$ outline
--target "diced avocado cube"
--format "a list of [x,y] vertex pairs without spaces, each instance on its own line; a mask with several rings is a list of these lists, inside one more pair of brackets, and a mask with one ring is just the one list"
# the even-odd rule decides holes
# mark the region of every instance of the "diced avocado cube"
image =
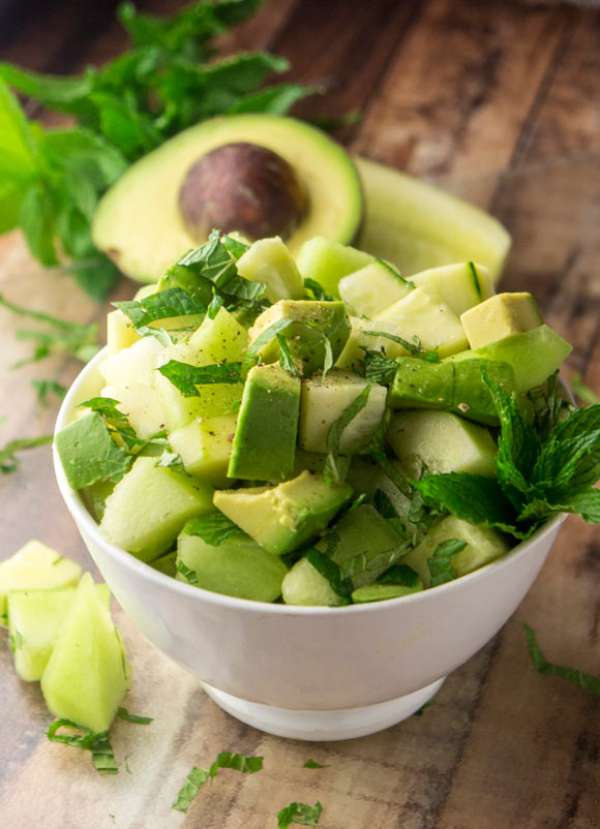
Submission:
[[465,351],[449,359],[458,361],[476,359],[502,362],[510,364],[514,370],[517,392],[524,392],[541,385],[561,366],[572,350],[572,346],[550,327],[544,324],[525,332],[508,337],[477,349]]
[[115,309],[107,314],[106,323],[106,338],[109,351],[116,352],[128,347],[132,345],[140,339],[140,335],[137,333],[133,324],[121,310]]
[[541,325],[543,320],[535,300],[529,292],[514,292],[497,294],[464,312],[460,319],[471,348],[476,349],[510,336],[530,330]]
[[187,476],[169,468],[158,466],[155,457],[139,457],[130,470],[117,484],[113,492],[107,499],[100,529],[108,541],[126,550],[145,562],[150,562],[171,546],[187,520],[212,509],[212,487],[206,483],[193,480]]
[[452,515],[442,519],[431,528],[419,544],[402,559],[402,563],[416,571],[426,587],[431,585],[431,575],[428,563],[438,546],[445,541],[453,539],[466,542],[466,546],[451,558],[451,565],[456,577],[465,575],[509,552],[510,546],[497,531],[483,526],[474,525]]
[[464,472],[494,477],[497,448],[492,436],[486,428],[467,421],[448,411],[402,411],[391,418],[386,438],[396,455],[411,476],[418,477],[423,468],[431,473]]
[[260,282],[266,285],[265,297],[272,302],[284,299],[301,299],[304,295],[304,284],[298,268],[287,247],[280,237],[260,239],[253,243],[245,253],[236,262],[238,273],[243,277],[251,281]]
[[339,443],[339,453],[344,454],[353,454],[365,449],[383,419],[387,394],[386,388],[377,384],[370,384],[361,378],[351,373],[336,370],[329,373],[324,379],[319,376],[303,381],[301,393],[299,441],[300,447],[310,452],[323,453],[328,452],[327,441],[329,432],[334,422],[338,420],[346,408],[354,401],[367,385],[371,386],[366,404],[350,422],[344,430]]
[[177,553],[175,549],[161,556],[152,562],[151,563],[152,568],[168,576],[175,578],[176,574],[176,559]]
[[7,592],[17,590],[52,589],[77,585],[81,575],[81,569],[79,565],[37,540],[30,540],[9,558],[0,563],[0,624],[7,625]]
[[[468,345],[460,320],[451,308],[432,290],[426,291],[422,288],[416,288],[406,296],[377,316],[373,321],[371,329],[388,333],[398,336],[409,342],[419,342],[424,349],[437,351],[441,357],[464,350]],[[381,337],[368,336],[365,343],[370,349],[385,348],[386,353],[392,357],[406,355],[406,350],[402,345]]]
[[246,480],[263,480],[273,482],[284,480],[292,474],[294,468],[300,401],[300,378],[293,377],[277,364],[252,367],[246,379],[227,474],[231,478],[238,478]]
[[459,316],[472,307],[488,299],[493,294],[493,282],[489,270],[483,265],[470,262],[465,262],[432,268],[421,272],[409,277],[410,281],[419,287],[438,296]]
[[[64,621],[69,611],[76,592],[75,586],[66,588],[45,590],[21,590],[8,592],[9,637],[14,659],[16,674],[25,681],[36,681],[40,680]],[[110,593],[106,585],[98,584],[96,588],[103,603],[109,608],[110,602]]]
[[307,558],[300,558],[286,575],[282,584],[282,596],[285,603],[289,605],[304,606],[321,606],[336,607],[346,603],[343,597],[338,594],[331,586],[329,582],[311,563]]
[[354,603],[362,603],[387,600],[401,597],[422,591],[424,585],[419,581],[416,585],[412,586],[391,584],[381,584],[377,583],[363,586],[352,592],[352,599]]
[[129,685],[129,671],[123,644],[105,602],[101,600],[90,575],[86,573],[81,580],[42,677],[41,686],[48,708],[56,717],[68,719],[95,732],[102,732],[108,730]]
[[460,362],[448,361],[436,363],[430,363],[418,358],[398,358],[398,368],[390,392],[390,405],[394,409],[422,408],[448,410],[472,420],[490,425],[498,425],[497,411],[492,395],[482,379],[481,368],[485,366],[491,379],[499,385],[509,394],[516,390],[516,381],[512,367],[507,363],[472,360]]
[[216,487],[224,487],[228,484],[227,469],[232,450],[232,444],[236,426],[236,418],[233,414],[210,418],[197,418],[169,435],[169,443],[174,452],[179,455],[188,474],[202,478]]
[[337,512],[352,497],[352,489],[344,483],[327,483],[319,476],[304,471],[297,477],[273,487],[244,488],[235,490],[215,491],[213,504],[267,551],[276,554],[284,554],[297,549],[324,529]]
[[[350,326],[344,303],[340,302],[281,300],[262,313],[256,320],[250,332],[250,338],[252,343],[272,325],[282,320],[291,320],[290,326],[281,331],[287,342],[290,352],[302,374],[308,376],[323,369],[327,354],[326,338],[330,344],[332,358],[334,363],[342,351],[350,331]],[[275,362],[279,355],[278,339],[274,337],[260,350],[259,355],[263,362]]]
[[341,278],[364,267],[374,261],[374,257],[360,250],[317,236],[304,243],[297,256],[297,263],[301,274],[304,279],[310,278],[317,281],[331,296],[338,297],[338,284]]
[[339,283],[339,293],[344,302],[357,314],[371,319],[399,300],[406,296],[413,286],[396,272],[393,268],[382,261],[378,261],[370,264],[361,269],[342,278]]
[[240,598],[273,603],[281,594],[282,581],[287,572],[287,568],[278,556],[272,555],[243,533],[236,537],[217,546],[210,545],[197,535],[189,534],[185,530],[180,534],[178,543],[177,562],[192,570],[195,575],[193,579],[187,579],[179,573],[178,578],[210,591]]

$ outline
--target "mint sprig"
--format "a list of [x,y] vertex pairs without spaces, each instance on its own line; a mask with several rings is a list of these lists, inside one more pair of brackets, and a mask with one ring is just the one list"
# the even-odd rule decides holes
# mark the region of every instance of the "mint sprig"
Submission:
[[600,676],[595,676],[575,668],[557,665],[548,661],[539,646],[535,632],[529,625],[525,624],[524,627],[530,658],[536,670],[544,675],[559,677],[596,696],[600,696]]
[[291,825],[318,826],[323,809],[321,802],[317,801],[314,805],[298,802],[292,802],[281,810],[278,814],[278,829],[288,829]]

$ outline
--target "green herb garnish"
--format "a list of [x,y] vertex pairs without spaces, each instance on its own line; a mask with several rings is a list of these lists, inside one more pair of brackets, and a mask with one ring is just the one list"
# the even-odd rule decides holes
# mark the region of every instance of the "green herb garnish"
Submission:
[[240,383],[242,379],[240,363],[231,363],[215,364],[199,367],[173,360],[158,368],[160,373],[164,376],[186,397],[194,397],[202,394],[197,387],[203,385]]
[[122,311],[130,320],[136,329],[147,326],[156,321],[169,318],[190,316],[192,317],[203,316],[209,304],[179,288],[175,287],[154,293],[144,299],[112,303],[115,307]]
[[318,826],[323,809],[321,802],[317,801],[313,806],[299,802],[295,802],[291,803],[282,809],[278,814],[278,829],[288,829],[291,825]]
[[[107,731],[96,733],[87,728],[67,719],[56,719],[49,727],[47,731],[47,737],[52,742],[57,742],[91,752],[93,764],[100,774],[118,774],[118,768]],[[70,733],[62,733],[61,729],[68,729]]]
[[67,389],[64,385],[53,379],[33,379],[31,383],[36,392],[38,403],[43,406],[47,406],[49,396],[54,395],[60,399],[62,399],[66,396]]
[[18,438],[7,442],[4,446],[0,448],[0,474],[8,474],[16,471],[19,463],[17,456],[19,452],[34,448],[51,443],[53,438],[52,435],[44,435],[32,438]]
[[140,715],[132,714],[124,707],[118,707],[116,716],[121,719],[129,723],[146,725],[153,722],[153,718],[145,716]]
[[377,579],[377,583],[384,584],[401,585],[409,587],[414,587],[418,585],[420,581],[418,574],[413,569],[406,565],[400,564],[394,564]]
[[477,269],[473,261],[469,261],[467,264],[473,285],[477,295],[480,302],[482,298],[482,291],[480,279]]
[[305,289],[309,299],[320,301],[334,301],[334,297],[325,291],[318,281],[311,278],[306,278],[303,280]]
[[535,669],[542,674],[552,676],[557,676],[573,684],[595,696],[600,696],[600,676],[595,676],[575,668],[560,666],[547,661],[538,644],[535,632],[529,625],[525,624],[524,628],[527,640],[528,651]]
[[277,333],[276,336],[279,347],[279,361],[282,368],[292,376],[297,377],[301,375],[296,365],[287,341],[281,333]]
[[466,545],[465,541],[457,539],[448,539],[437,545],[431,557],[427,562],[431,577],[431,586],[435,587],[455,579],[456,577],[452,564],[453,557],[464,549]]
[[392,384],[398,368],[398,364],[396,360],[388,357],[380,352],[367,350],[366,349],[364,362],[365,370],[365,378],[371,382],[387,386]]
[[198,536],[209,545],[214,546],[219,546],[231,538],[238,539],[245,536],[242,530],[221,512],[215,511],[193,519],[189,520],[184,527],[183,532],[187,535],[193,535]]
[[34,311],[8,301],[0,293],[0,306],[5,308],[15,315],[41,323],[47,326],[47,330],[38,330],[22,329],[15,331],[16,339],[32,342],[34,347],[32,355],[16,363],[15,368],[34,362],[38,362],[53,354],[65,354],[84,362],[89,360],[99,351],[98,338],[98,323],[81,324],[64,320],[43,312]]
[[380,337],[391,341],[402,346],[411,356],[420,358],[433,363],[440,362],[439,354],[434,350],[424,350],[418,337],[414,337],[412,342],[407,340],[401,336],[395,335],[385,331],[377,331],[372,330],[363,332],[369,336]]
[[337,482],[341,481],[341,475],[337,463],[337,458],[339,454],[339,447],[344,430],[367,404],[371,388],[371,385],[365,385],[355,398],[343,411],[339,418],[331,424],[327,437],[327,447],[328,453],[325,468],[323,473],[326,480],[331,480]]
[[303,768],[310,769],[317,769],[328,768],[329,766],[321,764],[311,758],[311,759],[306,760],[304,764],[303,763]]
[[343,576],[339,567],[335,561],[326,554],[321,552],[315,548],[309,548],[305,553],[305,557],[309,562],[328,582],[335,593],[343,599],[345,603],[349,603],[353,587],[351,581]]
[[133,458],[126,448],[117,446],[101,415],[95,411],[74,421],[56,435],[56,446],[67,478],[72,488],[78,490],[100,481],[118,482],[130,468]]
[[251,774],[263,770],[263,758],[258,756],[248,756],[227,752],[221,752],[208,770],[197,767],[192,768],[177,796],[172,808],[185,813],[201,789],[207,781],[215,778],[221,769],[232,769],[244,773]]
[[127,416],[118,409],[119,401],[106,397],[96,397],[83,402],[79,406],[87,408],[99,415],[107,429],[116,446],[132,454],[136,454],[147,445],[149,441],[140,439],[131,425]]
[[178,559],[176,562],[176,572],[182,576],[185,581],[189,584],[194,585],[198,585],[199,583],[198,577],[196,572],[185,564],[182,560]]

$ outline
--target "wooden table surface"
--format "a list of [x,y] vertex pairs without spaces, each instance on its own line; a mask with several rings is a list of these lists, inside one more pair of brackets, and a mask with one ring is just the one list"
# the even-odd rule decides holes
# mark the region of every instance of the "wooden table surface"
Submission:
[[[184,826],[211,829],[275,827],[277,810],[292,800],[324,803],[323,829],[589,829],[600,826],[600,726],[598,701],[559,679],[541,677],[530,667],[522,630],[524,620],[533,626],[551,660],[600,673],[600,552],[598,532],[570,518],[542,574],[515,615],[488,646],[448,679],[431,709],[379,735],[337,744],[306,744],[266,736],[231,719],[208,700],[192,677],[169,662],[118,612],[136,670],[129,708],[155,716],[147,728],[116,724],[114,748],[127,765],[116,778],[100,778],[80,753],[47,742],[43,734],[49,718],[37,686],[28,686],[14,677],[8,647],[0,651],[0,824],[8,829],[165,829]],[[255,19],[224,40],[223,49],[268,47],[292,59],[294,79],[327,84],[325,97],[303,105],[302,112],[340,114],[358,107],[364,117],[340,136],[351,150],[433,180],[484,205],[505,222],[515,238],[503,288],[534,290],[550,323],[575,344],[570,366],[600,390],[598,319],[600,295],[600,13],[567,7],[492,0],[371,0],[367,3],[271,0]],[[113,2],[21,3],[19,15],[0,28],[1,58],[49,71],[75,71],[87,62],[100,62],[121,49],[126,40],[113,21]],[[48,448],[25,454],[19,471],[0,480],[2,558],[33,536],[92,566],[54,484]],[[0,239],[0,289],[9,299],[80,321],[101,320],[105,311],[81,295],[66,275],[41,270],[28,256],[18,235]],[[56,410],[38,408],[29,379],[44,376],[72,380],[78,366],[62,360],[11,372],[10,364],[27,353],[27,345],[14,339],[15,318],[1,313],[1,440],[50,430]],[[186,818],[169,807],[191,765],[206,765],[221,749],[265,755],[265,771],[249,777],[226,772],[199,797]],[[176,3],[154,0],[144,5],[158,12],[173,8]],[[301,768],[309,756],[329,766],[312,772]],[[115,295],[130,297],[135,287],[124,280]]]

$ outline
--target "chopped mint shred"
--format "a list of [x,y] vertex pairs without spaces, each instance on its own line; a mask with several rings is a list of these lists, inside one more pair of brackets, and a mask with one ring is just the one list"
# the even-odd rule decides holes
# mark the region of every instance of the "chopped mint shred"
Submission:
[[124,707],[119,707],[117,710],[117,717],[121,719],[130,723],[146,725],[152,723],[154,718],[141,715],[132,714]]
[[[62,718],[54,721],[47,730],[47,737],[52,742],[57,742],[91,752],[93,764],[98,772],[102,774],[118,774],[118,768],[107,732],[95,732],[68,719]],[[64,733],[62,729],[67,729],[69,733]]]
[[524,628],[526,636],[528,649],[531,660],[535,668],[540,674],[559,677],[596,696],[600,696],[600,676],[596,676],[574,668],[554,664],[548,661],[544,655],[537,641],[536,635],[534,631],[529,625],[525,624]]
[[291,825],[318,826],[323,809],[323,807],[321,803],[318,800],[314,805],[298,802],[291,803],[282,809],[278,814],[278,829],[288,829]]
[[[203,316],[206,312],[210,299],[204,301],[178,287],[174,287],[150,295],[138,301],[134,300],[113,303],[114,307],[122,311],[129,319],[137,330],[159,320],[177,317],[192,317]],[[207,292],[210,297],[210,287]]]
[[9,474],[15,472],[19,464],[18,453],[51,443],[53,439],[53,435],[43,435],[32,438],[19,438],[9,441],[2,447],[0,447],[0,474]]
[[371,382],[386,386],[392,385],[398,368],[398,364],[396,360],[385,355],[378,351],[365,350],[364,367],[365,378]]
[[43,406],[47,406],[49,402],[49,396],[54,395],[61,400],[66,396],[67,389],[64,385],[57,381],[52,379],[33,379],[31,382],[33,387],[36,392],[38,403]]
[[228,752],[221,752],[208,769],[192,767],[171,808],[186,813],[191,804],[207,781],[214,779],[221,769],[232,769],[242,773],[251,774],[261,771],[263,767],[263,757],[257,756],[249,756]]
[[184,527],[183,532],[187,535],[193,535],[198,536],[209,545],[214,546],[219,546],[229,539],[238,539],[246,536],[242,530],[232,521],[219,511],[215,511],[189,520]]
[[241,363],[233,363],[214,364],[200,367],[174,360],[170,361],[158,369],[184,396],[189,397],[200,396],[198,386],[215,384],[233,384],[241,382]]
[[329,583],[334,592],[348,603],[352,592],[352,582],[348,579],[344,578],[339,567],[335,561],[326,554],[321,552],[315,548],[310,548],[305,552],[305,557],[309,562]]
[[321,286],[319,282],[311,278],[304,278],[304,286],[309,299],[320,301],[334,301],[334,297],[325,291],[325,289]]
[[329,766],[321,764],[313,759],[311,758],[307,760],[303,763],[303,768],[310,769],[317,769],[328,768]]
[[279,361],[282,368],[292,376],[297,377],[301,375],[296,365],[288,344],[287,340],[281,333],[277,333],[276,337],[279,345]]
[[202,787],[209,779],[209,771],[198,767],[193,767],[187,776],[183,785],[177,795],[176,799],[172,805],[173,809],[186,813]]
[[468,264],[469,273],[479,300],[480,302],[482,298],[482,291],[480,279],[477,269],[473,261],[469,261]]
[[337,462],[337,458],[339,454],[339,448],[343,432],[353,419],[364,409],[368,402],[371,386],[366,384],[355,398],[343,411],[339,418],[331,424],[327,437],[327,447],[328,451],[324,474],[325,479],[338,483],[341,479],[341,474]]
[[249,370],[255,365],[259,358],[259,352],[274,339],[276,338],[295,322],[295,320],[283,318],[277,320],[267,327],[250,345],[247,351],[242,364],[242,375],[246,375]]
[[420,358],[433,363],[440,362],[439,354],[434,350],[424,350],[418,337],[414,337],[413,342],[409,341],[402,337],[385,331],[372,330],[363,332],[369,336],[380,337],[391,341],[402,346],[411,356]]
[[188,584],[193,585],[198,585],[199,582],[197,574],[194,570],[189,567],[182,561],[178,559],[176,562],[176,570],[184,579]]
[[427,563],[431,576],[431,586],[435,587],[455,579],[456,577],[452,564],[452,558],[464,549],[466,545],[465,541],[457,539],[449,539],[438,544]]

